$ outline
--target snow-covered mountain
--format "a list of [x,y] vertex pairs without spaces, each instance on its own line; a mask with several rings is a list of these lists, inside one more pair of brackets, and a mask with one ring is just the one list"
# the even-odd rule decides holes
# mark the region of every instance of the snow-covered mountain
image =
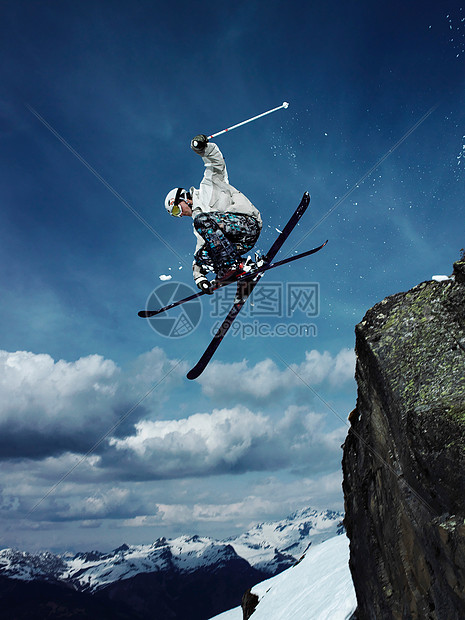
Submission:
[[[301,562],[279,574],[258,584],[251,589],[251,594],[258,596],[258,604],[252,616],[254,620],[288,620],[292,618],[303,620],[346,620],[351,617],[357,606],[355,593],[349,568],[349,541],[345,535],[335,537],[308,550]],[[242,620],[243,616],[241,607],[237,607],[212,618],[211,620]]]
[[247,560],[250,565],[257,569],[273,574],[286,567],[292,565],[300,558],[310,545],[318,544],[343,532],[342,520],[344,515],[338,512],[330,511],[318,511],[314,509],[308,508],[296,512],[285,519],[277,522],[267,522],[257,525],[247,532],[228,541],[238,555]]
[[189,536],[183,536],[172,540],[160,539],[151,545],[128,546],[124,545],[110,554],[79,554],[66,562],[66,571],[61,575],[62,579],[79,584],[79,588],[94,591],[117,581],[129,579],[141,573],[191,573],[201,568],[207,568],[223,566],[236,559],[237,555],[230,545],[205,537]]
[[0,551],[0,574],[8,577],[26,581],[41,580],[58,581],[66,570],[66,563],[60,556],[45,552],[38,554],[32,554],[12,549],[4,549]]
[[317,544],[342,532],[342,513],[327,511],[322,512],[311,509],[303,509],[280,521],[259,524],[242,535],[219,542],[209,537],[185,536],[170,540],[162,538],[149,545],[124,545],[107,554],[95,551],[82,553],[72,556],[47,553],[31,554],[10,549],[0,550],[0,575],[21,580],[42,580],[67,583],[77,589],[93,592],[116,582],[130,579],[143,573],[176,573],[186,574],[207,568],[214,569],[240,559],[244,560],[253,568],[263,573],[274,575],[295,563],[310,545]]

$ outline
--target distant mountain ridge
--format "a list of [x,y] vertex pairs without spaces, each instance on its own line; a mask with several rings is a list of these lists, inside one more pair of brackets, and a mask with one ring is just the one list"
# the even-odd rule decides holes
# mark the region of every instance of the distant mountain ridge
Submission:
[[14,579],[33,580],[61,581],[74,585],[76,589],[94,591],[117,581],[131,578],[140,573],[165,572],[191,573],[201,568],[227,563],[233,559],[243,558],[251,567],[273,576],[296,562],[311,544],[317,544],[342,532],[343,513],[331,511],[319,511],[308,508],[297,511],[281,521],[260,523],[242,535],[219,541],[208,537],[192,536],[182,536],[171,540],[161,538],[148,545],[123,545],[108,554],[95,551],[79,553],[70,558],[68,554],[56,555],[48,552],[32,554],[11,549],[0,550],[0,574]]
[[[261,523],[243,534],[222,541],[200,536],[181,536],[171,540],[161,538],[148,545],[123,545],[108,553],[89,551],[73,555],[65,554],[56,555],[48,552],[33,554],[12,549],[0,550],[0,576],[17,590],[15,605],[24,604],[21,588],[40,583],[56,586],[55,597],[70,590],[91,597],[83,600],[89,601],[97,598],[100,605],[104,597],[110,602],[132,607],[135,618],[162,618],[202,620],[238,604],[247,588],[294,565],[310,545],[318,544],[343,532],[343,513],[331,511],[319,511],[309,508],[298,511],[281,521]],[[78,617],[66,607],[69,618]],[[0,604],[6,592],[0,589]],[[24,618],[31,611],[27,608]]]

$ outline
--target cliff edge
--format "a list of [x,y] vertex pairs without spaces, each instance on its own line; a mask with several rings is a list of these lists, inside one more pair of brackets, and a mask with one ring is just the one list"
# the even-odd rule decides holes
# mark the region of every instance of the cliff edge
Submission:
[[358,602],[356,617],[360,619],[429,619],[452,620],[465,617],[465,259],[454,264],[454,273],[451,279],[441,282],[430,281],[420,284],[409,291],[388,297],[367,312],[362,322],[356,326],[356,378],[358,386],[357,405],[349,418],[351,425],[344,447],[343,462],[346,530],[350,541],[350,565]]

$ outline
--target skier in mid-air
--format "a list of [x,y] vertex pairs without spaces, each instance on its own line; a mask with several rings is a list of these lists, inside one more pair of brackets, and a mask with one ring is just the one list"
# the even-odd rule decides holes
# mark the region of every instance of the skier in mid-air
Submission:
[[175,188],[168,193],[165,200],[165,207],[171,216],[180,217],[186,216],[193,218],[194,233],[197,238],[193,264],[194,281],[200,290],[208,293],[212,292],[213,284],[205,275],[210,271],[214,271],[218,280],[233,279],[238,274],[256,265],[250,260],[246,261],[242,256],[251,250],[256,243],[261,232],[262,224],[260,213],[245,195],[229,184],[225,161],[221,152],[217,145],[208,141],[208,137],[202,134],[196,136],[191,142],[191,148],[202,157],[205,167],[204,175],[198,189]]
[[[207,366],[215,352],[263,275],[267,271],[314,254],[323,248],[328,241],[315,248],[272,263],[274,258],[297,225],[310,204],[310,194],[305,192],[299,204],[266,253],[260,258],[243,260],[242,256],[255,246],[261,231],[262,225],[260,213],[246,197],[229,183],[224,159],[217,145],[208,140],[290,105],[284,101],[282,105],[209,136],[197,135],[191,142],[191,148],[202,157],[205,165],[205,173],[198,190],[192,187],[189,191],[181,187],[171,190],[165,198],[165,207],[170,214],[177,217],[193,217],[194,232],[197,238],[193,264],[193,275],[200,292],[175,301],[161,308],[140,310],[138,316],[145,318],[150,318],[201,296],[237,282],[237,290],[233,305],[197,363],[186,375],[189,380],[197,379]],[[209,281],[205,275],[210,271],[216,271],[217,280]]]

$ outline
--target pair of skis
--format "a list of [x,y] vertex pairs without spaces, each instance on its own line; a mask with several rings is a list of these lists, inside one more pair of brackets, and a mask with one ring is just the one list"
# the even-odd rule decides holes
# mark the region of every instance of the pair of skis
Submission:
[[[240,298],[236,300],[231,309],[198,362],[187,374],[187,378],[191,380],[198,378],[205,369],[226,334],[262,276],[268,270],[294,261],[317,252],[325,246],[327,241],[318,247],[313,249],[274,263],[272,261],[309,206],[310,198],[309,192],[305,192],[299,205],[265,256],[262,266],[242,275],[231,281],[218,283],[214,290],[230,284],[236,282],[241,293]],[[143,310],[138,313],[139,317],[149,318],[206,294],[205,292],[201,291],[157,310]]]

